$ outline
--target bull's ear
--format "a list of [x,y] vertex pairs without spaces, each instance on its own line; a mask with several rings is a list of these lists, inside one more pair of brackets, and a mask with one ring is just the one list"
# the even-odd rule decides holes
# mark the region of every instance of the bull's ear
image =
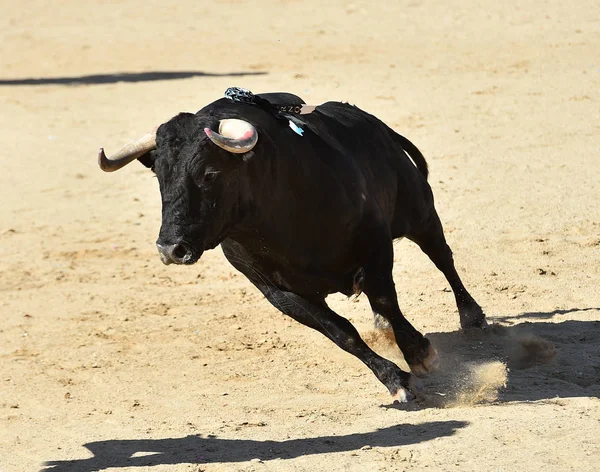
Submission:
[[156,156],[156,152],[154,150],[146,153],[139,157],[138,160],[140,162],[146,167],[152,169],[154,166],[154,164]]

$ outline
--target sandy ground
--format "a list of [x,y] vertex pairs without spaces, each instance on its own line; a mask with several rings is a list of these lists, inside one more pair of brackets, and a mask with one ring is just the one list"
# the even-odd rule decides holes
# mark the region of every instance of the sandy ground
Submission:
[[[0,468],[1,472],[129,470],[158,471],[397,471],[401,470],[526,471],[598,470],[600,455],[600,48],[600,5],[596,0],[511,2],[446,0],[398,2],[236,1],[1,1],[0,27],[0,423]],[[401,305],[416,327],[429,334],[443,358],[441,371],[425,381],[425,397],[405,410],[393,407],[386,389],[356,360],[316,333],[285,318],[225,261],[220,249],[207,253],[195,267],[163,267],[154,246],[160,222],[160,202],[156,180],[137,162],[115,174],[102,174],[95,164],[97,147],[112,149],[181,111],[196,111],[235,84],[258,92],[283,90],[300,94],[310,103],[344,99],[375,114],[416,143],[428,158],[437,205],[464,281],[497,326],[488,333],[460,333],[453,298],[442,275],[412,243],[397,242],[395,277]],[[331,296],[331,304],[354,323],[376,350],[400,362],[400,353],[372,329],[367,300]]]

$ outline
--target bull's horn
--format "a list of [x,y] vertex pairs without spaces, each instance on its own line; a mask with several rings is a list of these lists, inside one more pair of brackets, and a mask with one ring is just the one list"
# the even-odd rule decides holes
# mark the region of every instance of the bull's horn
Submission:
[[109,157],[106,156],[102,147],[99,151],[98,158],[98,163],[101,169],[106,172],[112,172],[120,169],[149,151],[156,149],[156,127],[152,131],[139,138],[132,141],[124,146],[113,155]]
[[223,149],[230,152],[238,154],[242,153],[246,153],[253,149],[258,140],[258,134],[256,128],[251,124],[243,120],[237,119],[225,119],[220,121],[218,133],[208,128],[204,129],[205,133],[212,142]]

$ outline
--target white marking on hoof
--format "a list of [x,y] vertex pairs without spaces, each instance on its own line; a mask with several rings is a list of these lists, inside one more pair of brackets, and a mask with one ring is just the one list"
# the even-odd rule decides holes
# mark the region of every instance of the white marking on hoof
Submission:
[[408,390],[401,387],[394,396],[393,394],[392,396],[393,402],[403,403],[407,403],[413,400],[414,400],[415,396],[409,391]]

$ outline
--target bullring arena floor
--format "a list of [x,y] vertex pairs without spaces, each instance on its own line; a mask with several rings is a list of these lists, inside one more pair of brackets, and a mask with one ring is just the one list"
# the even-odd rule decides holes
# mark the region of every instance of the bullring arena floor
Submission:
[[[438,471],[597,471],[600,404],[600,141],[600,3],[589,0],[576,2],[419,1],[403,2],[231,1],[15,2],[3,1],[0,23],[0,464],[1,472],[129,470],[144,471]],[[234,85],[260,91],[291,91],[315,105],[328,100],[345,100],[373,113],[418,145],[428,159],[438,208],[463,279],[496,326],[486,335],[460,333],[454,300],[441,273],[407,240],[396,243],[395,279],[401,306],[414,325],[428,334],[442,356],[442,370],[425,381],[425,396],[406,409],[394,408],[385,389],[363,365],[318,334],[281,316],[215,249],[193,267],[162,266],[154,245],[160,223],[160,200],[156,180],[137,162],[113,175],[98,170],[95,155],[101,145],[109,151],[181,111],[196,111]],[[332,295],[331,306],[352,320],[375,350],[401,363],[401,353],[373,330],[368,302]]]

